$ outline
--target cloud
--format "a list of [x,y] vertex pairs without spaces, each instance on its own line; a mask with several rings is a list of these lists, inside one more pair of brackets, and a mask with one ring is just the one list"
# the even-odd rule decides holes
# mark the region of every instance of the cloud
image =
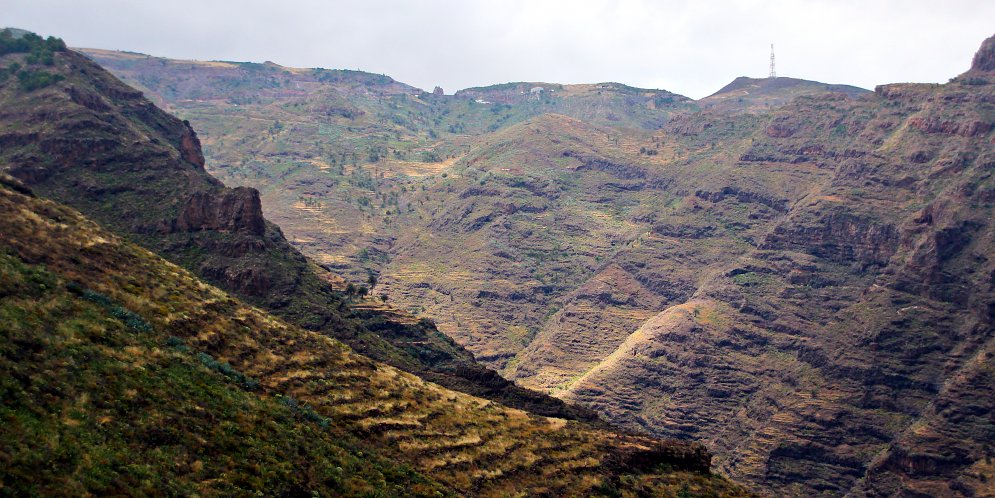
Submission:
[[990,21],[995,18],[995,2],[968,0],[929,1],[783,0],[734,0],[705,2],[632,0],[393,1],[389,0],[345,1],[288,0],[281,2],[253,0],[235,1],[33,0],[4,5],[4,23],[64,38],[70,45],[135,51],[175,58],[271,61],[290,66],[360,69],[384,74],[425,89],[439,84],[451,92],[459,88],[519,80],[567,83],[617,81],[635,86],[666,89],[697,98],[710,94],[738,75],[766,76],[770,42],[776,45],[779,75],[872,87],[877,84],[902,81],[941,82],[965,70],[981,41],[994,33]]

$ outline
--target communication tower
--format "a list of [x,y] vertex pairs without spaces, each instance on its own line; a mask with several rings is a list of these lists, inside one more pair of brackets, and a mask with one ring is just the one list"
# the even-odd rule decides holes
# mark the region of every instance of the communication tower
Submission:
[[771,43],[770,63],[769,76],[770,79],[776,78],[775,63],[774,45]]

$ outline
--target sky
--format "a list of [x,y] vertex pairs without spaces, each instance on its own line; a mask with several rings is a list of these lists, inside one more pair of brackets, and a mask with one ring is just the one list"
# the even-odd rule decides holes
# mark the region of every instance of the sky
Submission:
[[981,41],[995,33],[995,0],[685,0],[575,0],[425,1],[255,0],[0,0],[0,24],[61,37],[71,46],[123,50],[181,59],[275,62],[285,66],[357,69],[386,75],[428,91],[438,84],[448,93],[467,87],[517,81],[565,83],[619,82],[638,87],[664,89],[694,98],[708,96],[738,76],[767,77],[771,42],[775,45],[777,75],[872,88],[879,84],[899,82],[944,82],[966,70]]

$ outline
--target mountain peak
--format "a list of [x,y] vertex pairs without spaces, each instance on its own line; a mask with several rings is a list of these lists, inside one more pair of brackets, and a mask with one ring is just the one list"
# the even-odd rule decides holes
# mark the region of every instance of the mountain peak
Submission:
[[971,69],[973,71],[995,71],[995,34],[985,40],[973,58]]

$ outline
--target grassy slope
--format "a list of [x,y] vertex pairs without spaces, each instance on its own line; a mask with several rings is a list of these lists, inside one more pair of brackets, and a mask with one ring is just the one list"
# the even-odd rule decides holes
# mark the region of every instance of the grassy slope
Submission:
[[3,188],[0,192],[2,340],[4,438],[3,490],[15,493],[149,491],[177,493],[237,494],[256,489],[291,492],[425,494],[451,489],[485,495],[515,491],[581,494],[607,490],[672,494],[684,487],[698,493],[727,495],[741,492],[721,479],[676,471],[635,472],[656,465],[689,466],[700,448],[680,443],[661,443],[587,428],[577,423],[537,417],[429,384],[413,376],[359,356],[331,338],[290,326],[201,282],[187,272],[104,231],[72,210]]

